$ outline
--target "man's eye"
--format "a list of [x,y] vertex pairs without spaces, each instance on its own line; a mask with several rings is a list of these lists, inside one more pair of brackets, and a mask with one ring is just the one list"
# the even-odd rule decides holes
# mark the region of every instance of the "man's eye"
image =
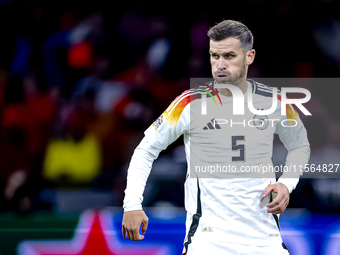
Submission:
[[213,58],[218,59],[220,57],[216,54],[212,54],[212,56]]
[[225,54],[224,57],[227,58],[231,58],[235,55],[229,54]]

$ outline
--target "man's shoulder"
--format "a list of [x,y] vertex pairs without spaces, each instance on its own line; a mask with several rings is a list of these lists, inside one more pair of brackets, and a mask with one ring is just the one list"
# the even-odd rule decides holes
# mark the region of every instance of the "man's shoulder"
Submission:
[[199,82],[198,82],[194,84],[195,86],[182,92],[182,94],[178,96],[175,100],[187,98],[191,102],[195,100],[203,98],[202,97],[202,95],[206,95],[209,97],[217,95],[217,91],[214,88],[214,81],[211,81],[203,83]]
[[[263,97],[268,97],[272,98],[273,97],[274,87],[273,87],[269,85],[264,84],[258,81],[256,81],[252,79],[247,79],[251,84],[252,86],[252,90],[253,94]],[[278,89],[277,91],[277,95],[280,95],[280,91]]]

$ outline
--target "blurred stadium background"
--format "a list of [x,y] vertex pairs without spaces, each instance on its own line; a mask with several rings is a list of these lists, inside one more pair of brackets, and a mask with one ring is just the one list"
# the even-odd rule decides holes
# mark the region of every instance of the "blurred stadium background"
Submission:
[[[182,91],[189,88],[190,77],[210,77],[207,29],[225,18],[243,21],[255,35],[256,58],[248,73],[250,78],[271,77],[299,77],[299,84],[286,84],[308,88],[313,96],[307,107],[313,117],[301,116],[308,131],[312,150],[311,163],[340,163],[340,117],[339,108],[340,40],[340,3],[334,0],[278,0],[246,0],[227,2],[188,2],[181,1],[161,2],[152,0],[134,1],[82,1],[0,0],[0,192],[0,255],[21,254],[181,254],[184,231],[183,186],[186,168],[184,151],[180,139],[163,152],[155,163],[145,194],[144,204],[150,217],[150,223],[147,237],[143,242],[135,243],[122,240],[120,226],[127,165],[135,147],[143,136],[143,132]],[[302,179],[291,197],[289,208],[281,217],[282,235],[293,255],[340,254],[340,179]],[[281,164],[286,152],[276,138],[274,149],[274,164]]]

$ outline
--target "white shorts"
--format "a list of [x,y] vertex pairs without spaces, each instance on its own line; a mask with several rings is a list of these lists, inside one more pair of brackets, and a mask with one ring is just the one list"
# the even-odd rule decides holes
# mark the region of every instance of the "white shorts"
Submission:
[[187,251],[185,254],[186,246],[183,251],[183,255],[205,255],[209,254],[224,255],[289,255],[288,250],[281,245],[261,246],[256,246],[240,244],[221,242],[215,242],[204,241],[200,242],[193,242],[187,246]]

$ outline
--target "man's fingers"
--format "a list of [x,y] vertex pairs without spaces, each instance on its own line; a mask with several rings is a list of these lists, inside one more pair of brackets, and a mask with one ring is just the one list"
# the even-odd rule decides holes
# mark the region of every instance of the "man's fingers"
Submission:
[[144,234],[147,228],[148,224],[148,218],[145,214],[143,210],[135,210],[137,211],[132,211],[124,212],[122,226],[123,237],[125,240],[126,236],[131,240],[134,241],[139,241],[144,239],[144,235],[140,235],[140,229],[142,224],[142,230],[143,234]]
[[123,235],[125,236],[125,234],[127,235],[128,239],[132,240],[133,241],[135,240],[134,235],[134,230],[133,232],[132,228],[127,227],[125,228],[124,229]]
[[127,236],[131,241],[132,239],[132,238],[129,230],[126,230]]
[[[123,238],[126,239],[126,235],[130,240],[135,241],[139,241],[144,239],[144,236],[139,234],[139,227],[126,227],[124,224],[122,230],[123,234]],[[144,232],[143,235],[145,232],[144,230]]]
[[144,236],[139,234],[139,227],[134,227],[127,231],[129,238],[130,239],[133,241],[140,241],[144,239]]
[[144,239],[144,236],[139,234],[139,228],[135,229],[134,228],[133,235],[134,240],[132,241],[140,241]]
[[271,208],[268,208],[267,211],[269,213],[275,214],[279,214],[283,213],[286,208],[288,205],[288,200],[282,200],[279,204]]
[[282,210],[282,206],[281,205],[277,205],[277,206],[270,208],[267,209],[267,212],[270,213],[277,213],[281,211]]
[[286,208],[286,206],[282,207],[283,208],[279,207],[272,209],[268,209],[268,213],[275,214],[279,214],[283,213]]
[[126,239],[126,233],[125,226],[126,225],[122,224],[122,229],[123,239]]
[[267,204],[267,207],[271,208],[272,207],[279,205],[281,202],[282,201],[284,200],[284,195],[280,194],[278,194],[276,198],[271,202]]
[[274,200],[275,201],[271,201],[273,202],[267,204],[268,209],[269,208],[273,208],[279,205],[279,203],[278,202]]
[[130,232],[131,240],[133,241],[137,240],[135,238],[135,233],[132,229]]
[[281,206],[287,201],[287,197],[286,199],[283,195],[278,195],[273,201],[267,204],[267,207],[270,208],[274,208],[280,206]]
[[267,210],[268,213],[276,214],[280,214],[284,212],[284,211],[288,205],[289,201],[289,191],[287,187],[283,184],[281,183],[276,183],[274,184],[269,184],[265,190],[264,191],[262,196],[262,200],[263,198],[268,196],[270,192],[276,193],[277,195],[275,199],[271,202],[267,204],[268,209]]
[[262,197],[263,198],[267,197],[269,194],[273,189],[272,185],[270,183],[268,186],[264,191]]
[[146,234],[145,233],[148,227],[148,218],[143,221],[142,230],[142,234]]

